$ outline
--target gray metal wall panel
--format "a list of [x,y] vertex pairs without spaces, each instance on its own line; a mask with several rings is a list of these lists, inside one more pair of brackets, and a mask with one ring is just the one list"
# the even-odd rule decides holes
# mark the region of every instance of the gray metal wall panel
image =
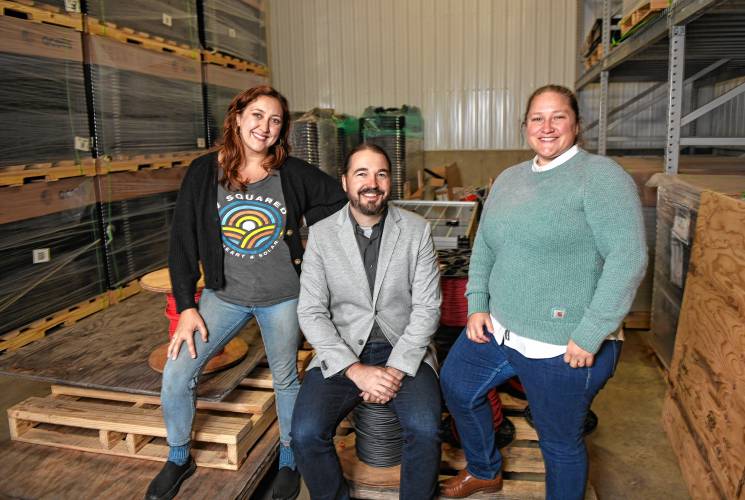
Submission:
[[421,107],[425,122],[425,149],[514,149],[524,147],[519,127],[525,101],[534,88],[549,82],[572,86],[575,73],[576,0],[461,0],[270,0],[269,42],[273,84],[289,98],[292,109],[305,110],[318,106],[334,108],[341,112],[357,115],[368,105],[397,106],[407,104]]

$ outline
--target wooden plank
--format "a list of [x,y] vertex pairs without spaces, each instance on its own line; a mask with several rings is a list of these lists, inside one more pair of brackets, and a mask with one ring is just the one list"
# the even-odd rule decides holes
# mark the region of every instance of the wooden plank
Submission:
[[251,72],[261,76],[269,76],[269,69],[265,66],[256,64],[224,54],[207,50],[201,50],[202,61],[209,64],[214,64],[235,70]]
[[273,389],[273,383],[270,368],[259,367],[254,369],[251,373],[241,380],[240,386],[245,387],[254,388]]
[[[160,409],[138,408],[108,404],[50,398],[32,397],[8,409],[9,417],[19,420],[99,430],[104,429],[116,432],[139,434],[157,437],[165,437],[166,433]],[[195,417],[194,428],[194,438],[200,441],[229,444],[235,444],[250,430],[251,424],[246,418],[213,415],[198,412]]]
[[53,330],[61,326],[70,326],[76,322],[108,307],[108,294],[105,293],[69,307],[38,320],[18,329],[6,333],[0,336],[0,352],[7,350],[12,351],[20,348],[32,342],[43,338]]
[[69,28],[79,31],[83,30],[81,14],[71,14],[63,13],[31,4],[14,2],[4,0],[0,0],[0,15],[24,19],[31,22],[47,24]]
[[112,159],[107,157],[99,158],[95,160],[96,173],[102,175],[119,172],[135,172],[186,167],[196,158],[205,154],[205,150],[192,151],[153,155],[137,155],[128,157]]
[[[265,413],[274,403],[274,393],[269,391],[249,390],[240,387],[235,389],[225,399],[216,402],[197,400],[197,409],[212,410],[239,413]],[[86,398],[128,402],[155,405],[160,405],[160,396],[135,394],[125,392],[109,391],[54,384],[51,388],[52,394],[73,396]]]
[[631,311],[625,318],[623,322],[623,327],[627,329],[633,329],[650,330],[650,321],[651,311]]
[[191,59],[199,60],[199,49],[192,48],[185,44],[179,44],[173,41],[163,39],[159,37],[155,38],[146,33],[134,31],[125,27],[121,27],[111,22],[103,22],[91,16],[86,16],[86,32],[92,35],[108,37],[123,43],[134,45],[152,51],[172,54]]
[[[707,481],[707,477],[701,476],[701,470],[710,470],[712,480],[723,498],[741,498],[745,488],[745,472],[741,466],[745,461],[745,372],[742,368],[745,349],[745,202],[718,193],[703,192],[701,198],[695,237],[677,332],[676,344],[670,371],[670,397],[676,401],[681,418],[667,417],[674,422],[684,421],[689,425],[692,439],[697,444],[701,464],[680,466],[690,475],[685,477],[688,484]],[[687,453],[686,460],[693,460],[695,455]],[[671,433],[677,427],[670,424]]]
[[71,161],[62,161],[46,163],[39,163],[22,165],[6,166],[0,168],[0,186],[19,186],[33,182],[43,181],[50,182],[68,178],[83,177],[91,177],[96,175],[96,167],[93,159],[84,159],[79,162]]
[[[111,390],[156,396],[160,394],[161,375],[150,368],[147,362],[149,354],[167,338],[168,323],[163,314],[165,299],[149,293],[139,293],[129,299],[81,320],[71,327],[37,341],[17,351],[7,353],[0,357],[0,373],[29,377],[53,383],[105,390]],[[257,325],[253,321],[239,334],[250,347],[247,357],[232,368],[201,377],[197,392],[198,397],[204,400],[219,401],[227,396],[258,363],[264,354]]]

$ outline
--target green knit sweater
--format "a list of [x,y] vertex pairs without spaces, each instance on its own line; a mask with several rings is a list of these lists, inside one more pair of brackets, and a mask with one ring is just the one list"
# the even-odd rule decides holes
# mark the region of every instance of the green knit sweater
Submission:
[[490,312],[505,327],[525,337],[557,345],[566,345],[570,339],[586,351],[595,353],[607,335],[617,329],[630,307],[647,265],[647,255],[641,207],[636,187],[630,176],[612,160],[581,151],[562,165],[544,172],[532,172],[532,160],[509,168],[497,178],[485,204],[471,258],[467,291],[469,315],[475,312]]

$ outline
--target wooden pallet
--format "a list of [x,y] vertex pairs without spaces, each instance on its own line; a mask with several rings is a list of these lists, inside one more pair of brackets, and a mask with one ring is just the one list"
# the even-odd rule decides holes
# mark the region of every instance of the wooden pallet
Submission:
[[602,44],[598,44],[598,46],[594,50],[590,56],[586,57],[584,61],[584,66],[586,70],[590,68],[599,62],[603,59],[603,48]]
[[83,31],[82,14],[75,14],[63,13],[58,9],[53,6],[42,4],[36,4],[32,1],[17,2],[13,1],[0,0],[0,15],[18,18],[37,23],[47,24],[69,28],[79,31]]
[[148,50],[165,53],[173,54],[195,60],[200,60],[199,50],[188,45],[143,32],[134,30],[127,27],[123,27],[111,22],[105,22],[91,16],[87,16],[86,23],[86,32],[92,35],[104,36],[121,42],[139,46]]
[[[169,448],[165,440],[166,432],[158,397],[53,385],[52,394],[44,398],[32,397],[8,409],[10,434],[13,440],[68,449],[160,461],[166,461]],[[198,402],[193,431],[192,453],[198,466],[232,470],[239,469],[249,451],[276,419],[274,395],[271,391],[246,390],[239,388],[221,402]]]
[[96,175],[95,159],[84,159],[80,161],[71,160],[8,166],[0,167],[0,186],[16,186],[38,181],[53,181],[65,178]]
[[[541,453],[537,443],[537,437],[523,417],[508,417],[515,425],[517,432],[515,441],[501,450],[503,458],[504,489],[498,494],[478,494],[468,498],[483,499],[543,499],[545,494],[545,468]],[[350,494],[353,498],[366,499],[379,499],[392,500],[398,498],[398,486],[400,482],[400,466],[382,468],[372,467],[358,460],[355,451],[355,433],[336,437],[336,445],[344,473],[350,485]],[[462,450],[454,448],[447,444],[442,445],[441,479],[446,479],[465,467],[466,461]],[[592,486],[588,485],[587,499],[597,499],[596,495]]]
[[250,72],[262,76],[269,76],[269,69],[265,66],[253,63],[224,54],[207,50],[202,50],[201,53],[202,61],[205,63],[214,64],[236,70]]
[[124,158],[112,159],[107,157],[95,159],[95,172],[99,175],[104,175],[117,172],[132,172],[144,170],[152,170],[183,167],[188,166],[192,160],[206,153],[206,150],[193,151],[167,154],[151,155],[140,155]]
[[[545,467],[537,441],[537,434],[522,415],[528,402],[504,393],[500,393],[502,404],[506,414],[515,427],[515,441],[501,450],[504,462],[503,467],[505,480],[503,490],[497,494],[477,494],[470,497],[476,499],[543,499],[545,494]],[[357,459],[354,447],[355,439],[354,433],[347,434],[347,426],[341,425],[336,440],[336,446],[345,475],[349,481],[351,497],[362,499],[398,499],[398,486],[400,482],[400,466],[384,468],[377,468],[366,465]],[[466,466],[466,460],[462,450],[444,443],[442,447],[441,468],[441,479],[446,479]],[[594,489],[588,484],[586,499],[597,499]]]
[[621,33],[621,35],[624,35],[632,29],[654,14],[667,8],[670,4],[670,0],[642,0],[628,13],[624,15],[619,24]]
[[106,292],[35,321],[22,327],[0,335],[0,352],[15,350],[42,338],[59,329],[73,325],[82,319],[87,317],[112,305],[127,299],[140,291],[139,282],[133,281],[124,287]]

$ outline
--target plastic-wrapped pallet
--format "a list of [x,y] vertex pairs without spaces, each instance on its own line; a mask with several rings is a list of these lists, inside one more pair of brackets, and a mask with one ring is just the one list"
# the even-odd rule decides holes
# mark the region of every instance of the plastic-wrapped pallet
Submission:
[[693,244],[701,193],[705,190],[711,190],[738,197],[745,191],[745,176],[727,175],[689,175],[667,176],[658,173],[652,180],[657,186],[657,228],[652,302],[652,344],[662,362],[669,368],[672,358],[679,315],[681,307],[690,257]]
[[130,0],[126,1],[116,0],[87,0],[87,13],[93,22],[112,23],[118,27],[144,33],[152,37],[158,37],[170,42],[195,48],[199,48],[199,43],[196,0]]
[[116,157],[192,150],[206,147],[202,89],[201,62],[183,57],[151,51],[103,37],[86,35],[87,63],[90,70],[94,117],[95,147],[96,155]]
[[179,188],[186,170],[185,166],[176,168],[116,173],[97,177],[100,205],[100,214],[105,240],[105,255],[108,284],[110,288],[117,288],[153,270],[164,267],[167,263],[168,242],[172,217]]
[[204,63],[203,68],[205,95],[205,103],[207,122],[207,135],[209,147],[213,145],[221,137],[224,117],[230,103],[237,93],[255,86],[269,83],[267,78],[250,72],[234,70],[216,65]]
[[363,141],[376,144],[386,151],[392,163],[392,199],[401,199],[405,197],[404,185],[407,180],[412,181],[416,179],[417,171],[423,168],[423,119],[418,107],[403,106],[399,108],[380,108],[368,107],[363,114],[360,127]]
[[0,37],[4,41],[0,47],[0,128],[0,166],[39,163],[90,158],[90,139],[85,94],[81,33],[74,30],[25,21],[3,16],[0,20]]
[[263,0],[200,0],[200,34],[204,47],[210,50],[230,55],[263,66],[267,66],[267,56],[265,22],[265,9]]
[[98,230],[96,215],[95,180],[90,177],[76,177],[47,183],[42,182],[0,189],[0,252],[3,257],[0,261],[0,333],[6,332],[102,293],[106,288],[103,270],[102,239]]
[[334,118],[333,110],[316,108],[293,120],[291,124],[290,138],[291,154],[308,162],[333,177],[337,177],[339,166],[339,157],[338,153],[339,139],[337,128],[337,122]]

